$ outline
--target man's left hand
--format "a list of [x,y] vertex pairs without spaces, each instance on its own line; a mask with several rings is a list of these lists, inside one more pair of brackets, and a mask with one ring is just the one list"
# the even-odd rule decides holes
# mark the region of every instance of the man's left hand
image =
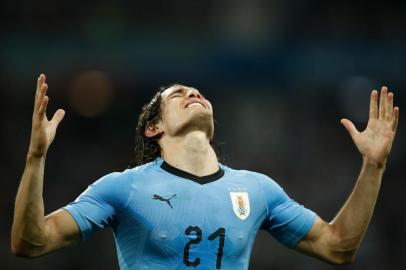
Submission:
[[347,119],[342,119],[341,122],[350,134],[355,144],[365,160],[380,167],[385,166],[386,160],[390,152],[397,128],[399,115],[399,107],[393,106],[394,96],[393,92],[388,92],[388,88],[384,86],[381,90],[379,101],[379,109],[378,106],[378,91],[374,90],[372,91],[370,101],[370,108],[368,125],[364,131],[360,132],[357,129],[351,121]]

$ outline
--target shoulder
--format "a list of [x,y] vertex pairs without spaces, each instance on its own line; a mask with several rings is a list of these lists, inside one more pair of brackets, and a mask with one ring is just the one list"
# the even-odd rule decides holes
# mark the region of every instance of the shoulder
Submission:
[[81,201],[90,201],[110,205],[119,208],[125,208],[133,195],[134,187],[146,178],[145,176],[151,169],[154,166],[151,162],[146,164],[119,172],[113,172],[103,176],[88,186],[86,190],[80,194],[74,203],[77,203]]
[[131,184],[132,181],[141,180],[145,175],[154,170],[156,166],[151,162],[132,168],[126,169],[120,172],[113,172],[105,175],[93,183],[92,185],[109,185],[113,186],[114,185],[116,186],[121,184],[125,185],[127,184]]
[[248,170],[233,169],[222,165],[222,168],[232,177],[240,177],[244,182],[249,181],[252,183],[255,183],[263,196],[271,201],[276,202],[282,200],[286,200],[287,196],[285,192],[281,186],[272,178],[265,174]]
[[115,198],[122,198],[129,197],[134,185],[145,179],[145,176],[154,166],[153,162],[132,168],[119,172],[113,172],[105,175],[100,178],[91,184],[89,186],[81,195],[88,195],[95,196],[99,195],[108,200],[111,200]]
[[224,165],[221,165],[221,166],[225,172],[234,177],[241,177],[249,179],[252,179],[258,182],[259,185],[262,185],[279,187],[278,183],[270,177],[268,175],[261,173],[253,171],[241,169],[235,169],[228,167]]

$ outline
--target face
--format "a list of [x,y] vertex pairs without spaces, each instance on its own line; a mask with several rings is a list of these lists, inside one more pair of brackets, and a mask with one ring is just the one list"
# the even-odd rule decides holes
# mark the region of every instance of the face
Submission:
[[167,135],[174,136],[181,135],[186,132],[193,130],[200,130],[205,131],[208,137],[212,139],[214,130],[213,115],[213,111],[211,103],[196,89],[194,88],[181,85],[175,85],[163,91],[161,95],[161,108],[162,118],[157,127],[160,131]]

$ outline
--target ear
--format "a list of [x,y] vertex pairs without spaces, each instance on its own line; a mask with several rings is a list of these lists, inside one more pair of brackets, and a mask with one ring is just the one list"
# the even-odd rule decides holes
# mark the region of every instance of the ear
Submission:
[[159,123],[155,124],[154,124],[151,123],[146,126],[145,131],[144,133],[146,137],[151,138],[156,137],[163,133],[163,130],[161,128]]

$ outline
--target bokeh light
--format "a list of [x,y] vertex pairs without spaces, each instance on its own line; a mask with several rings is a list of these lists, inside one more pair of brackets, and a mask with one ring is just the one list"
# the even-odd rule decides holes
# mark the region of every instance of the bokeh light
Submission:
[[69,94],[69,98],[71,105],[77,114],[86,117],[96,117],[105,111],[112,102],[114,94],[114,86],[112,81],[107,74],[100,71],[87,71],[79,74],[73,79]]

